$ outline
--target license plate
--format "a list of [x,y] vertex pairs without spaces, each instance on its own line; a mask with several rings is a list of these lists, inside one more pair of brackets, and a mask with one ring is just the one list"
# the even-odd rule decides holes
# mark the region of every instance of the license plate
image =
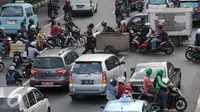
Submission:
[[81,84],[90,85],[91,85],[95,82],[92,80],[83,80],[82,79]]
[[54,85],[54,83],[52,82],[42,82],[42,85],[48,85],[46,86],[50,85]]
[[7,21],[8,24],[16,24],[16,21],[12,20]]
[[84,7],[84,5],[77,5],[78,10],[79,9]]

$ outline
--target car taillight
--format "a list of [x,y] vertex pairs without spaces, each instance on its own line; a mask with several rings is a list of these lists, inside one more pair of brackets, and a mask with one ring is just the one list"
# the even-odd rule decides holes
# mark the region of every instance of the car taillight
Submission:
[[132,90],[132,87],[129,81],[126,85],[126,89],[130,91]]
[[200,11],[200,8],[196,8],[193,10],[197,11]]
[[38,75],[39,74],[39,70],[31,70],[31,74],[34,75]]
[[72,72],[70,72],[69,77],[69,83],[72,83],[73,82],[72,77]]
[[167,3],[166,2],[166,7],[169,8],[169,4]]
[[66,70],[62,69],[60,70],[56,70],[56,74],[62,75],[66,75]]
[[90,0],[90,7],[92,7],[92,0]]
[[148,1],[146,4],[146,9],[148,9]]
[[107,79],[106,72],[103,72],[102,75],[102,84],[107,84]]

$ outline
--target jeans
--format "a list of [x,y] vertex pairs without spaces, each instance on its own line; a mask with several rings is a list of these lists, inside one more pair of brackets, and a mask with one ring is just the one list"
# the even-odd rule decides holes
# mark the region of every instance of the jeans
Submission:
[[161,40],[157,38],[153,38],[151,41],[152,46],[151,44],[152,50],[155,50],[156,48],[156,44],[157,42],[161,42]]
[[167,108],[168,104],[167,105],[168,101],[168,95],[165,91],[161,90],[160,89],[160,94],[162,105],[162,106],[164,109]]

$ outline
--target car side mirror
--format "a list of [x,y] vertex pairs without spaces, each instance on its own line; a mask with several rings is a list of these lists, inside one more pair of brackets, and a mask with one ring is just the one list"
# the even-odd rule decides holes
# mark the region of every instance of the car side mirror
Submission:
[[45,94],[43,95],[43,99],[48,98],[48,96],[49,95]]
[[99,109],[100,112],[104,112],[103,111],[105,107],[103,106],[102,105]]
[[123,61],[119,64],[125,64],[125,62]]

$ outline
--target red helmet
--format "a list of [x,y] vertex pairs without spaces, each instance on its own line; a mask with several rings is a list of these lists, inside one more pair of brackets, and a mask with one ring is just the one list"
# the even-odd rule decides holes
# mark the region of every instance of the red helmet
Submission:
[[159,28],[163,28],[163,24],[161,23],[159,23],[157,27]]

